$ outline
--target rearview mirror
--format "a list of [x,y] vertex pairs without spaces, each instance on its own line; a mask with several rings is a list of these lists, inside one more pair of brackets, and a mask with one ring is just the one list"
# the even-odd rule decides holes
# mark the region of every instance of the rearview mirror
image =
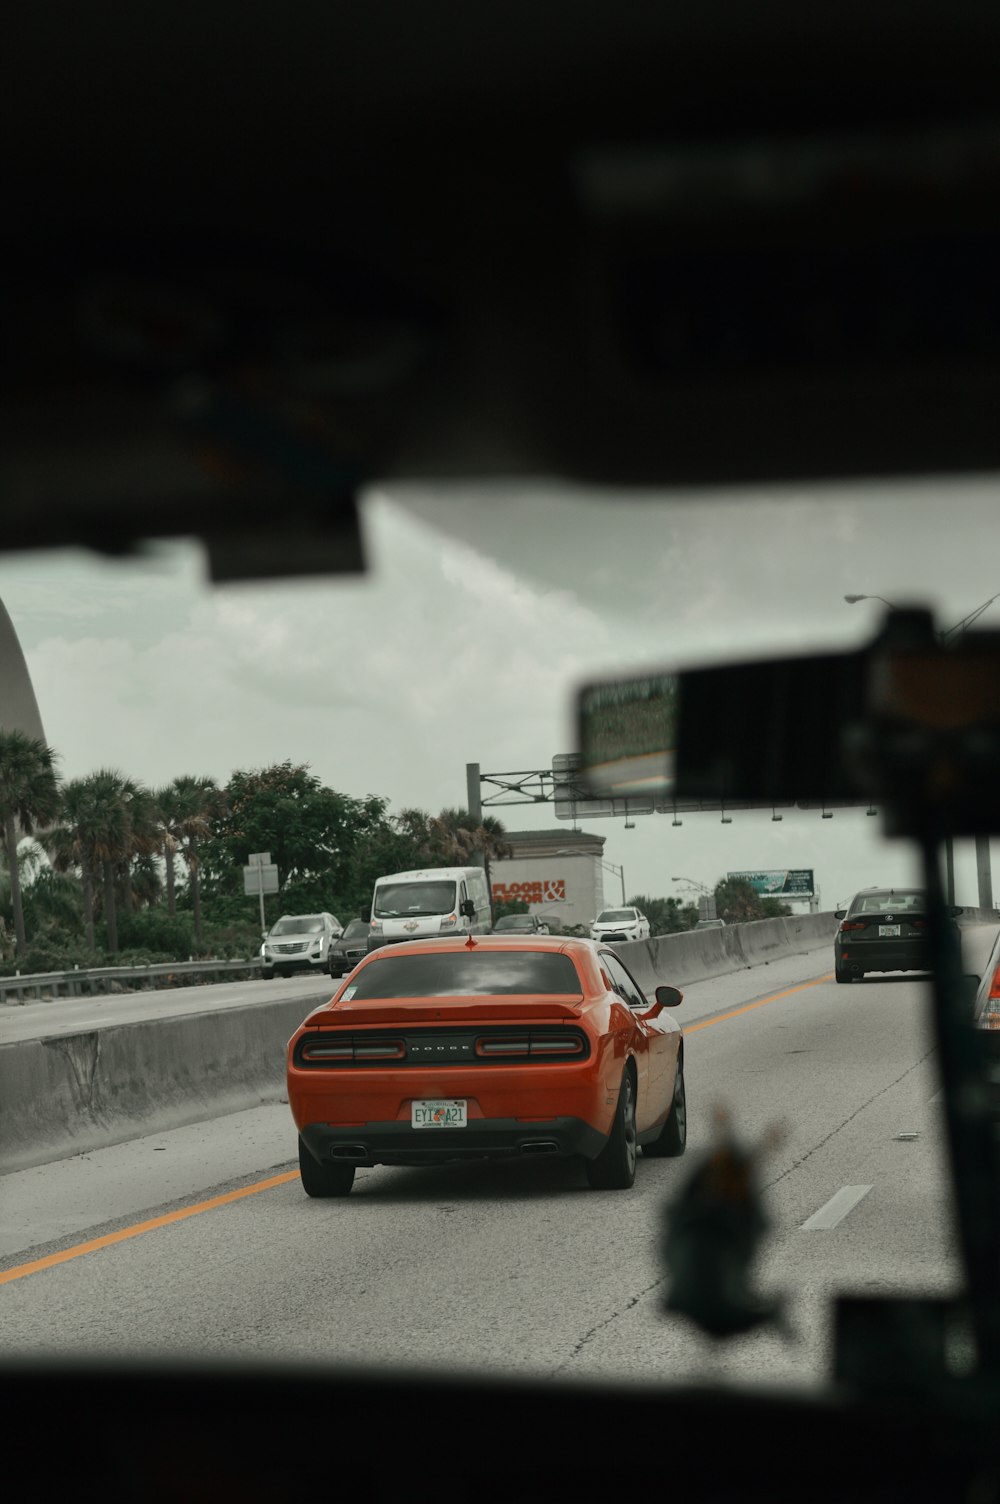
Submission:
[[838,919],[842,919],[846,917],[847,909],[838,909],[834,911],[834,917]]
[[879,802],[884,806],[886,835],[919,837],[1000,835],[1000,633],[968,630],[954,644],[943,641],[928,610],[902,608],[888,612],[881,632],[865,650],[660,673],[585,686],[579,694],[579,757],[565,773],[559,796],[585,817],[588,798],[612,804],[599,813],[711,810],[799,808],[831,811]]
[[963,907],[952,905],[949,909],[949,913],[952,918],[958,918],[964,911]]
[[674,1007],[679,1006],[683,998],[683,994],[678,988],[668,985],[660,985],[655,990],[655,1000],[662,1007]]

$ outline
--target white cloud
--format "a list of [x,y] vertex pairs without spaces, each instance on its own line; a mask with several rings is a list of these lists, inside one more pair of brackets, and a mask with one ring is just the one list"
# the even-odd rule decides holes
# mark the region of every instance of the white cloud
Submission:
[[[710,506],[553,494],[538,487],[481,489],[461,507],[458,491],[370,497],[363,517],[371,566],[368,576],[208,588],[200,549],[174,544],[150,560],[108,563],[76,553],[0,561],[0,589],[26,653],[47,733],[70,777],[110,763],[156,786],[183,771],[226,779],[233,769],[284,760],[309,763],[322,779],[350,794],[382,793],[394,806],[464,804],[466,762],[497,772],[548,767],[553,753],[571,748],[573,690],[580,680],[657,663],[856,640],[871,628],[875,607],[843,605],[845,590],[900,596],[927,589],[939,595],[950,623],[992,593],[999,522],[990,487],[957,484],[946,508],[929,482],[903,510],[890,496],[872,508],[846,492],[832,507],[804,495],[794,509],[776,494]],[[822,822],[818,815],[735,815],[731,827],[714,817],[640,818],[628,833],[619,822],[591,822],[607,839],[608,861],[624,865],[629,891],[671,892],[673,872],[707,883],[738,867],[814,867],[830,903],[869,883],[913,876],[907,848],[880,842],[879,823],[853,811]],[[503,812],[510,829],[555,825],[551,806],[517,806]],[[973,858],[959,857],[960,897],[975,898]]]

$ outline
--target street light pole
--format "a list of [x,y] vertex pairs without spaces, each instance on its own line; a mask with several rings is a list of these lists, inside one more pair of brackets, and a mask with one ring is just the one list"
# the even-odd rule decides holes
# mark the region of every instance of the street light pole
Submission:
[[[622,905],[626,905],[626,891],[623,865],[612,864],[596,856],[592,858],[604,869],[619,877],[622,890]],[[586,857],[590,853],[566,848],[557,848],[554,854]]]
[[[978,895],[980,908],[992,910],[993,906],[989,836],[977,834],[975,838]],[[1000,596],[998,592],[949,629],[935,633],[943,647],[956,632],[960,635],[972,625]],[[953,838],[949,835],[945,840],[945,887],[947,903],[953,905],[955,901],[954,856]],[[865,600],[878,600],[894,612],[898,608],[882,597],[862,594],[846,594],[843,599],[850,605]]]

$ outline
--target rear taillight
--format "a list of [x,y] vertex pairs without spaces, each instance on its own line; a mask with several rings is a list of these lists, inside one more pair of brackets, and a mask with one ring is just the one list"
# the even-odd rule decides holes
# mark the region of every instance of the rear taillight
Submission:
[[520,1036],[507,1038],[479,1038],[476,1042],[476,1054],[482,1058],[513,1058],[580,1055],[584,1053],[584,1043],[580,1037],[572,1035],[534,1035],[529,1037]]
[[405,1049],[401,1041],[389,1041],[384,1043],[358,1044],[354,1046],[354,1060],[380,1060],[401,1059],[405,1057]]
[[399,1039],[355,1044],[349,1041],[328,1043],[324,1041],[308,1042],[301,1047],[301,1058],[304,1062],[317,1064],[356,1061],[372,1061],[399,1060],[405,1058],[405,1047]]
[[353,1046],[349,1044],[307,1044],[302,1047],[301,1055],[304,1060],[313,1062],[349,1060],[353,1058]]
[[519,1057],[528,1056],[530,1049],[530,1040],[526,1038],[494,1039],[481,1039],[476,1040],[476,1054],[482,1057]]
[[533,1038],[531,1042],[530,1055],[580,1054],[583,1050],[583,1044],[580,1039],[573,1037],[566,1038],[555,1037],[551,1038]]
[[840,929],[840,933],[845,933],[865,929],[868,925],[863,921],[846,921],[841,923]]

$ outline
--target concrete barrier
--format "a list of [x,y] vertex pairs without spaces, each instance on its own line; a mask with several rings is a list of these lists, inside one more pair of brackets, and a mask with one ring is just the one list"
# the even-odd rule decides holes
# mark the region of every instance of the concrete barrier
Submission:
[[678,933],[647,941],[627,942],[616,946],[641,986],[647,990],[662,982],[683,985],[818,948],[825,942],[832,942],[838,921],[828,913],[756,921],[752,923]]
[[285,1044],[308,1012],[330,998],[328,988],[322,994],[217,1011],[146,1020],[69,1035],[22,1041],[0,1047],[0,1174],[9,1172],[278,1100],[284,1091]]
[[[70,1035],[58,1035],[0,1046],[0,1173],[7,1173],[278,1100],[284,1095],[284,1063],[286,1042],[307,1014],[330,997],[329,987],[315,994],[217,1010],[138,1020]],[[617,947],[646,992],[662,981],[683,985],[830,945],[837,924],[832,914],[819,914],[672,935]],[[1000,915],[968,910],[963,923],[998,923]]]

